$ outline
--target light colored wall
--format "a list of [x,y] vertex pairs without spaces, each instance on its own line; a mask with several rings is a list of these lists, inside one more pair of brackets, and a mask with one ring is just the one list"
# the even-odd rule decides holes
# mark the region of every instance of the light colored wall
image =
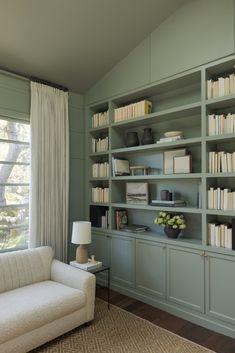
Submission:
[[149,84],[153,82],[208,62],[231,54],[235,52],[234,37],[234,0],[193,0],[187,2],[168,18],[158,27],[126,57],[119,63],[88,91],[85,96],[86,105],[88,104],[106,99],[135,89]]

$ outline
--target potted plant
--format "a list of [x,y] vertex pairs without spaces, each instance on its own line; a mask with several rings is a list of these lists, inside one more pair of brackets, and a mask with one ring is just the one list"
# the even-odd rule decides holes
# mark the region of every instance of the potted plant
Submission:
[[161,211],[158,216],[154,221],[154,223],[164,227],[164,231],[167,236],[173,238],[177,238],[181,231],[182,230],[186,228],[186,223],[183,215],[172,214],[167,212]]

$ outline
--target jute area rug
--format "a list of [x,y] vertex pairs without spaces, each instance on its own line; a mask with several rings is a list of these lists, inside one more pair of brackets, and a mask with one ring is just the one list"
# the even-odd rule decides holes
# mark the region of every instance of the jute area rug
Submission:
[[83,326],[73,330],[66,334],[32,351],[31,353],[113,353],[214,353],[207,349],[170,332],[115,306],[111,305],[108,311],[107,303],[99,299],[96,300],[95,318],[90,326]]

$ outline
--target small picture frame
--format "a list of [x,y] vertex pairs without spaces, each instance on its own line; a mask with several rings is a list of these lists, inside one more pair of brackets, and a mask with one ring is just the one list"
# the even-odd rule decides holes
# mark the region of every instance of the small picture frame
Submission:
[[129,204],[139,204],[146,205],[149,203],[148,184],[149,183],[126,183],[126,203]]
[[191,155],[187,155],[185,156],[180,156],[174,157],[173,162],[173,166],[174,174],[180,174],[178,173],[187,174],[192,172],[192,159]]
[[174,172],[174,157],[179,156],[185,156],[186,154],[186,149],[184,148],[180,149],[178,149],[166,151],[164,153],[164,174],[173,174]]

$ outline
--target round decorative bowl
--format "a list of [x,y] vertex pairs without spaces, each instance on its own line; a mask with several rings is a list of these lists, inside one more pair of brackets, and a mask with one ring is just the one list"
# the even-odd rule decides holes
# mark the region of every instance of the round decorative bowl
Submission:
[[166,137],[170,137],[181,136],[182,135],[182,131],[171,131],[164,133],[165,138]]
[[164,230],[165,234],[170,238],[177,238],[180,233],[181,230],[179,229],[174,229],[169,227],[165,227]]

